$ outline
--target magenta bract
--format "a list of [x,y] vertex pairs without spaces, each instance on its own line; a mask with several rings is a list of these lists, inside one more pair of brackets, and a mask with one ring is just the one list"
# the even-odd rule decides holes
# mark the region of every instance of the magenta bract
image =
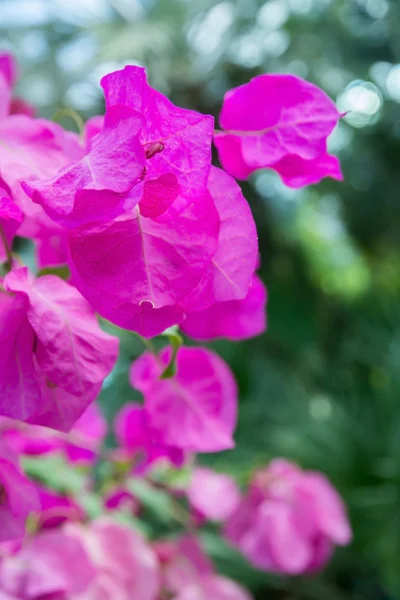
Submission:
[[86,589],[97,574],[94,566],[90,560],[80,540],[69,534],[65,528],[43,531],[28,541],[16,555],[4,558],[0,564],[0,593],[9,594],[6,598],[21,600],[38,600],[44,598],[71,598],[80,597],[81,592]]
[[20,268],[9,273],[4,280],[4,288],[13,295],[0,294],[0,338],[3,350],[0,359],[1,414],[28,422],[50,426],[62,430],[68,430],[98,394],[104,379],[112,369],[118,353],[118,340],[102,332],[91,308],[74,288],[55,276],[47,276],[34,280],[25,268]]
[[246,296],[256,264],[258,248],[256,227],[251,212],[250,208],[242,194],[240,188],[232,178],[221,170],[213,167],[210,173],[208,184],[208,189],[213,199],[220,221],[220,226],[217,249],[211,260],[210,264],[197,286],[184,300],[185,311],[202,310],[217,302],[241,299]]
[[205,190],[211,163],[211,146],[214,124],[213,118],[193,111],[176,107],[162,94],[148,85],[144,68],[127,66],[123,70],[108,74],[100,81],[106,98],[106,115],[113,106],[121,106],[133,109],[143,117],[144,125],[140,132],[140,140],[149,157],[146,163],[147,174],[145,180],[150,181],[166,174],[174,175],[179,185],[181,198],[186,200],[180,205],[182,209],[192,202],[201,199]]
[[227,578],[216,575],[212,563],[204,553],[199,541],[193,536],[186,535],[179,538],[174,543],[170,543],[168,548],[165,544],[156,544],[156,550],[160,558],[163,572],[163,586],[168,595],[172,594],[175,600],[251,600],[251,596],[240,586],[235,582]]
[[15,540],[21,540],[25,533],[25,523],[27,518],[30,513],[39,509],[39,498],[34,485],[25,476],[19,466],[18,462],[17,455],[10,451],[4,441],[1,441],[0,446],[0,520],[1,524],[0,533],[0,542]]
[[94,567],[96,575],[90,585],[80,593],[73,597],[77,600],[109,600],[113,598],[120,600],[130,600],[135,597],[139,600],[157,600],[160,585],[158,565],[155,554],[147,542],[134,530],[127,526],[123,526],[107,518],[103,518],[93,522],[88,526],[68,524],[67,531],[82,543]]
[[219,218],[210,196],[205,194],[203,202],[194,204],[172,221],[159,221],[141,216],[137,208],[130,214],[121,216],[109,223],[88,225],[70,232],[70,250],[74,283],[89,302],[101,315],[118,325],[149,337],[158,333],[183,319],[183,309],[176,304],[197,285],[216,250],[219,227]]
[[226,93],[220,117],[221,131],[217,132],[214,137],[222,165],[230,174],[239,179],[245,179],[254,171],[261,168],[271,168],[279,173],[286,184],[292,187],[298,187],[314,183],[327,176],[342,179],[338,160],[328,155],[326,149],[326,141],[341,116],[330,98],[316,86],[292,75],[265,75],[255,76],[249,83],[233,89]]
[[185,319],[180,326],[182,331],[187,335],[195,339],[205,341],[217,338],[225,338],[233,340],[240,340],[249,338],[259,335],[266,330],[266,313],[267,293],[264,285],[259,277],[254,275],[246,297],[242,300],[234,300],[216,303],[203,311],[187,313]]
[[[117,106],[110,110],[103,130],[92,139],[88,153],[79,161],[69,164],[52,178],[23,182],[22,187],[34,202],[40,204],[54,221],[68,227],[75,227],[88,222],[109,220],[134,207],[140,201],[143,186],[142,179],[145,162],[145,153],[140,143],[138,133],[143,124],[141,116],[134,111],[120,113]],[[135,184],[140,184],[136,190]]]
[[201,515],[211,520],[218,521],[224,521],[229,518],[238,507],[240,500],[240,492],[234,480],[226,474],[219,473],[206,468],[197,467],[194,471],[187,493],[190,505]]
[[[23,214],[19,207],[13,202],[5,190],[0,188],[0,226],[1,230],[9,249],[11,249],[13,240],[16,233],[23,220]],[[6,259],[6,249],[4,246],[4,240],[0,237],[0,262]]]
[[[234,447],[234,442],[232,436],[235,428],[237,415],[237,390],[234,378],[229,368],[224,361],[213,352],[207,349],[181,347],[178,352],[176,360],[177,372],[175,376],[169,379],[159,379],[162,370],[168,363],[170,356],[170,348],[164,349],[160,355],[160,363],[152,356],[146,353],[136,362],[131,374],[131,380],[134,386],[141,390],[145,399],[145,406],[151,426],[165,443],[187,451],[202,452],[213,452]],[[146,361],[146,369],[141,368],[140,361]],[[149,361],[153,361],[153,368],[148,367]],[[138,372],[140,377],[135,379]]]
[[169,446],[163,442],[163,436],[156,431],[152,429],[149,417],[143,407],[134,403],[126,403],[116,417],[114,425],[117,441],[120,446],[132,460],[134,470],[143,472],[155,462],[164,459],[168,460],[177,467],[181,467],[184,462],[185,456],[183,452],[180,448]]
[[226,524],[225,533],[228,540],[234,545],[258,568],[279,573],[296,574],[315,571],[323,567],[331,555],[334,545],[347,545],[351,540],[351,531],[343,503],[339,495],[322,473],[302,471],[294,465],[283,459],[274,459],[268,468],[257,473],[254,477],[249,490],[236,511]]

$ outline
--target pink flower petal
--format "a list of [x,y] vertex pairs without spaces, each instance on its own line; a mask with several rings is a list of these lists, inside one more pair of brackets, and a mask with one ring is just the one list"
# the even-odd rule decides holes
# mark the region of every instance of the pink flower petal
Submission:
[[159,589],[159,577],[158,566],[155,554],[146,541],[134,530],[127,526],[123,526],[107,518],[103,518],[93,522],[87,527],[68,524],[68,532],[75,536],[84,546],[96,569],[96,575],[89,588],[82,594],[77,596],[75,600],[107,600],[112,598],[116,600],[129,600],[136,598],[143,600],[157,600]]
[[[212,351],[199,348],[181,348],[177,354],[177,374],[172,378],[163,380],[155,378],[151,384],[144,389],[145,407],[149,416],[151,427],[156,430],[165,443],[187,451],[212,452],[233,447],[234,443],[232,437],[236,422],[237,410],[237,391],[235,381],[227,365]],[[168,364],[170,352],[168,348],[159,356],[164,364]]]
[[116,324],[148,336],[160,333],[167,327],[182,320],[184,311],[176,303],[196,286],[216,249],[219,224],[218,216],[210,199],[205,199],[204,203],[194,205],[172,222],[160,222],[140,216],[137,210],[130,215],[124,215],[109,223],[86,226],[72,231],[70,235],[70,247],[74,283],[95,309],[103,316]]
[[246,297],[242,300],[233,300],[214,304],[207,309],[197,312],[189,312],[180,327],[185,334],[197,340],[209,340],[217,338],[225,338],[233,340],[240,340],[249,338],[259,335],[266,330],[266,312],[267,292],[260,278],[255,274]]
[[112,116],[101,132],[92,139],[88,153],[80,160],[67,166],[50,179],[23,182],[23,188],[33,201],[41,205],[52,219],[68,227],[74,227],[90,221],[111,219],[121,213],[134,207],[141,197],[141,190],[134,194],[126,195],[141,179],[145,162],[145,155],[137,134],[143,123],[141,117],[133,111],[128,116],[124,114],[120,119],[118,106],[111,110]]
[[191,505],[194,508],[207,518],[216,521],[223,521],[230,517],[237,508],[240,501],[240,492],[234,480],[227,475],[218,473],[206,468],[197,467],[194,471],[188,490],[188,498]]
[[91,308],[76,289],[57,277],[50,274],[32,281],[25,267],[9,273],[5,280],[5,286],[10,291],[19,293],[25,296],[29,302],[27,317],[37,337],[36,357],[39,365],[51,383],[74,395],[82,395],[90,392],[93,386],[100,384],[113,368],[118,352],[118,340],[102,331]]
[[[0,188],[0,225],[7,241],[9,248],[11,248],[14,237],[23,219],[23,214],[19,207],[13,202],[5,190]],[[0,238],[0,262],[6,259],[6,254],[3,241]]]
[[316,86],[292,75],[259,75],[246,84],[233,89],[226,93],[220,117],[220,121],[223,131],[216,133],[214,137],[222,165],[231,174],[240,179],[246,179],[252,171],[262,168],[271,168],[280,173],[284,182],[293,187],[298,187],[319,181],[326,176],[341,178],[339,162],[326,154],[326,140],[339,120],[340,115],[331,99]]
[[219,233],[217,250],[212,259],[210,265],[197,286],[184,301],[185,308],[189,312],[195,310],[203,310],[217,302],[242,299],[246,296],[255,267],[257,259],[258,246],[256,229],[250,208],[242,194],[240,188],[232,178],[221,170],[213,167],[210,173],[208,188],[217,209],[221,224]]
[[148,179],[156,179],[161,175],[168,173],[175,175],[180,187],[182,198],[186,199],[181,208],[185,208],[193,201],[200,200],[205,190],[211,162],[211,144],[214,125],[212,117],[174,106],[165,96],[148,85],[144,69],[133,66],[127,66],[123,70],[108,74],[101,81],[105,96],[107,113],[114,105],[126,106],[135,110],[143,116],[145,123],[140,135],[142,145],[147,149],[157,146],[163,149],[152,155],[146,164]]

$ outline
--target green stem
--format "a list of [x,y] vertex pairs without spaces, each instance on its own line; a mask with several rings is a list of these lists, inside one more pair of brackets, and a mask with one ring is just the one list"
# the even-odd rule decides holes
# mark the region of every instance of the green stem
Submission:
[[84,122],[81,116],[75,111],[71,109],[67,108],[62,108],[57,111],[53,117],[53,121],[59,122],[63,117],[68,117],[73,120],[76,125],[79,133],[82,137],[84,130]]

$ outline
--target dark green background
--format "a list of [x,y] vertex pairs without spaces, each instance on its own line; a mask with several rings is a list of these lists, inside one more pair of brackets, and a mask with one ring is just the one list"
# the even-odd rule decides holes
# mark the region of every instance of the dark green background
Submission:
[[[9,0],[0,2],[0,31],[2,47],[14,50],[23,67],[18,92],[38,105],[40,114],[51,118],[60,107],[71,107],[85,118],[102,110],[99,76],[132,61],[147,66],[151,82],[178,104],[218,115],[224,91],[262,72],[293,72],[322,86],[349,113],[332,139],[333,149],[341,154],[345,183],[331,181],[297,192],[285,189],[274,173],[261,173],[242,186],[254,212],[259,232],[263,279],[269,288],[268,333],[257,339],[239,344],[219,342],[214,345],[233,367],[240,385],[240,420],[235,451],[210,457],[208,461],[246,481],[253,467],[265,464],[274,455],[285,455],[308,467],[321,469],[337,486],[348,504],[354,531],[354,542],[348,549],[340,550],[326,572],[313,580],[277,580],[248,570],[222,552],[222,568],[247,582],[260,598],[333,600],[400,598],[400,310],[399,197],[400,171],[400,43],[400,1],[394,0],[243,0],[216,2],[205,0],[85,0]],[[127,382],[126,367],[142,349],[132,334],[125,334],[120,367],[102,394],[104,408],[110,417],[124,401],[135,397]]]

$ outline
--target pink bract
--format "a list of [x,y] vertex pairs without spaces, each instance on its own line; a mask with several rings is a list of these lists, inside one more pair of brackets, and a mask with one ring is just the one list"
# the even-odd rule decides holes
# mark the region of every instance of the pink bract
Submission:
[[107,518],[103,518],[93,522],[88,526],[68,525],[68,532],[81,542],[89,555],[96,572],[94,580],[85,590],[73,597],[76,600],[109,600],[113,598],[120,600],[131,600],[135,597],[139,600],[157,600],[159,589],[159,571],[155,554],[146,541],[134,530],[127,526],[123,526]]
[[251,595],[241,586],[232,580],[222,576],[213,574],[203,578],[197,582],[192,582],[180,590],[178,594],[174,596],[174,600],[210,600],[212,597],[212,600],[252,600]]
[[[132,384],[143,392],[145,400],[145,407],[152,428],[156,431],[165,444],[178,447],[185,451],[204,452],[214,452],[234,447],[234,442],[232,436],[235,428],[237,415],[237,387],[233,376],[228,366],[218,355],[208,349],[181,347],[177,353],[176,362],[177,374],[168,379],[159,379],[162,369],[167,365],[170,358],[170,348],[164,349],[160,355],[161,364],[155,362],[154,369],[146,369],[148,380],[143,376],[143,371],[140,367],[140,361],[156,361],[156,357],[150,357],[147,352],[138,360],[131,373]],[[135,371],[140,373],[139,381],[136,380]]]
[[147,337],[155,335],[183,319],[183,310],[177,303],[197,285],[216,250],[219,226],[219,218],[210,197],[206,194],[203,201],[192,206],[172,221],[159,221],[141,216],[136,208],[132,214],[121,216],[109,223],[88,225],[70,232],[70,250],[74,283],[89,302],[102,316],[122,327],[134,330]]
[[331,99],[316,86],[292,75],[265,75],[256,76],[248,83],[226,92],[220,118],[222,131],[215,133],[214,140],[223,166],[230,174],[239,179],[245,179],[254,171],[261,168],[271,168],[279,173],[286,184],[292,187],[298,187],[314,183],[327,176],[338,179],[342,178],[338,160],[326,153],[326,140],[339,120],[340,115]]
[[1,524],[0,533],[0,542],[12,540],[21,540],[25,534],[25,525],[28,515],[39,509],[39,498],[34,485],[26,477],[19,466],[17,455],[10,451],[4,441],[1,441],[0,446],[0,520]]
[[146,469],[155,462],[164,459],[168,460],[178,468],[183,465],[185,457],[183,451],[179,448],[165,444],[162,435],[151,427],[151,423],[146,411],[141,406],[134,403],[127,403],[122,408],[116,417],[114,425],[117,441],[120,447],[124,449],[133,460],[133,467],[135,471],[142,471]]
[[218,473],[207,468],[197,467],[194,471],[187,493],[190,505],[202,516],[215,521],[224,521],[229,518],[238,507],[240,500],[240,492],[237,485],[233,479],[225,474]]
[[110,372],[116,360],[118,351],[118,340],[101,331],[91,308],[75,289],[55,276],[47,276],[34,280],[25,268],[19,268],[9,273],[4,280],[4,288],[13,295],[0,294],[0,337],[3,351],[0,358],[1,415],[67,431],[99,393],[103,380]]
[[251,596],[240,586],[235,582],[227,578],[214,574],[213,564],[204,553],[198,540],[193,536],[188,535],[177,539],[174,543],[170,543],[169,548],[161,544],[156,544],[156,550],[159,556],[163,572],[164,587],[167,592],[173,595],[174,600],[251,600]]
[[181,330],[187,335],[197,340],[205,341],[217,338],[225,338],[233,340],[240,340],[249,338],[259,335],[266,330],[266,313],[267,293],[264,285],[258,276],[254,275],[246,297],[242,300],[234,300],[216,303],[203,311],[187,313],[185,319],[180,326]]
[[329,482],[321,473],[302,471],[291,463],[282,459],[275,459],[265,471],[256,472],[247,495],[243,499],[238,509],[227,523],[225,529],[226,538],[234,545],[258,568],[279,573],[296,574],[311,572],[321,569],[330,558],[334,545],[347,545],[351,540],[351,531],[343,503],[339,495]]
[[40,204],[54,221],[68,227],[75,227],[88,222],[109,220],[134,207],[141,198],[143,185],[141,181],[145,163],[145,153],[140,143],[138,133],[142,125],[141,116],[133,111],[120,113],[119,107],[114,107],[106,120],[104,129],[92,138],[88,152],[81,160],[68,165],[51,178],[22,182],[22,187],[34,202]]
[[246,296],[256,264],[258,248],[256,227],[248,204],[242,194],[240,188],[230,175],[212,166],[208,182],[208,189],[213,199],[220,221],[220,226],[217,249],[212,258],[209,266],[198,284],[183,302],[187,312],[203,310],[217,302],[242,299]]
[[36,490],[39,496],[40,502],[40,509],[37,514],[38,524],[39,528],[50,528],[57,527],[62,523],[70,520],[75,521],[83,519],[85,515],[81,507],[71,498],[66,495],[59,493],[38,484],[36,484]]
[[75,423],[62,447],[69,461],[74,463],[89,464],[96,460],[107,432],[107,423],[97,403],[93,401],[87,408],[81,416]]
[[41,532],[27,542],[17,554],[5,558],[0,564],[0,593],[8,594],[6,598],[18,600],[39,600],[43,598],[55,599],[72,598],[87,588],[96,575],[96,571],[85,550],[80,540],[68,534],[66,528],[61,528]]
[[101,80],[106,102],[106,115],[113,106],[122,106],[131,108],[141,114],[144,120],[144,125],[140,133],[140,140],[149,158],[146,164],[147,173],[146,180],[150,181],[168,173],[175,176],[180,188],[182,209],[195,200],[200,200],[205,190],[211,163],[211,146],[214,123],[213,118],[193,111],[176,107],[162,94],[148,85],[144,68],[127,66],[123,70],[108,74]]
[[6,249],[4,245],[4,240],[2,239],[3,235],[9,249],[11,249],[13,240],[16,233],[23,220],[23,214],[19,207],[13,202],[5,190],[0,188],[0,263],[6,259]]
[[32,202],[22,189],[21,182],[41,178],[45,179],[54,175],[63,167],[72,160],[77,160],[84,154],[77,135],[65,131],[57,124],[41,119],[33,119],[25,115],[12,115],[0,122],[0,136],[3,142],[0,146],[0,179],[17,205],[22,209],[25,218],[18,232],[20,236],[34,239],[39,244],[39,266],[56,265],[66,263],[67,256],[66,249],[66,232],[56,223],[51,220],[41,206]]

